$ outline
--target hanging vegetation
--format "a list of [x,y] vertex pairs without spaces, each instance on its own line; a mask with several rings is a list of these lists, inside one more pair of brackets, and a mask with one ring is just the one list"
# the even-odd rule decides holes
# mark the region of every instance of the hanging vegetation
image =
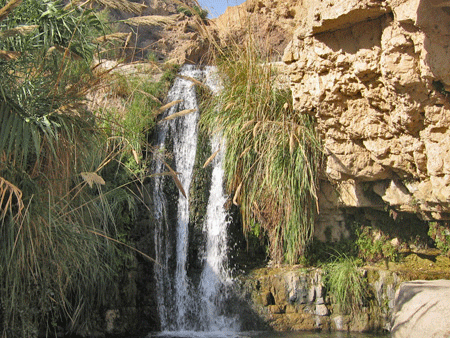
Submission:
[[[86,109],[86,93],[106,79],[111,83],[108,71],[92,71],[93,59],[101,50],[99,36],[106,36],[107,31],[97,12],[85,6],[88,2],[75,6],[64,6],[59,1],[45,0],[0,0],[0,293],[1,317],[0,328],[4,337],[34,337],[43,333],[57,335],[58,327],[68,331],[88,332],[95,319],[94,313],[112,297],[111,289],[118,272],[117,267],[124,255],[120,250],[128,245],[117,247],[118,227],[127,215],[131,218],[136,216],[136,190],[129,187],[134,174],[138,182],[142,157],[141,136],[144,118],[140,118],[139,130],[130,132],[117,121],[107,121],[107,116]],[[133,89],[132,97],[138,97],[141,109],[149,105],[156,110],[162,104],[147,91],[160,95],[160,89],[149,84]],[[121,0],[120,5],[128,5],[127,1]]]
[[233,194],[233,202],[240,206],[245,232],[266,233],[269,240],[270,257],[277,262],[285,261],[292,264],[298,261],[312,237],[317,206],[317,179],[321,156],[321,148],[314,127],[314,121],[310,116],[300,115],[293,110],[291,93],[287,88],[280,89],[275,86],[277,71],[258,50],[253,42],[249,39],[244,47],[236,45],[220,51],[216,59],[223,83],[223,90],[212,102],[202,116],[202,123],[213,131],[221,130],[226,140],[227,148],[225,164],[229,191]]

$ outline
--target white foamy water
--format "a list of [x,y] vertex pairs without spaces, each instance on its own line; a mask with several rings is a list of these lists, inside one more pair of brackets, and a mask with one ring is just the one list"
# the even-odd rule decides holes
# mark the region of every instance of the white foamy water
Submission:
[[[172,220],[169,210],[169,196],[165,195],[164,186],[166,180],[171,178],[167,176],[156,177],[153,193],[155,217],[158,223],[155,235],[156,257],[160,265],[155,267],[157,303],[162,330],[168,332],[218,332],[222,335],[226,332],[236,332],[239,328],[238,320],[233,316],[226,314],[223,306],[232,283],[227,266],[227,216],[224,206],[226,199],[223,189],[223,161],[224,145],[220,145],[220,138],[215,138],[212,142],[213,151],[221,148],[213,163],[211,188],[204,227],[205,251],[202,257],[203,267],[197,289],[193,287],[193,283],[188,276],[189,224],[189,196],[185,197],[178,191],[176,225]],[[173,162],[181,184],[185,192],[189,193],[195,159],[197,143],[197,124],[200,113],[196,112],[175,119],[162,122],[158,130],[158,146],[161,150],[165,149],[167,144],[173,144]],[[182,100],[182,102],[169,109],[164,115],[168,116],[184,109],[198,109],[193,83],[185,78],[177,78],[168,96],[168,102]],[[217,91],[219,87],[211,67],[201,71],[192,66],[184,66],[181,71],[181,75],[198,79],[204,79],[213,91]],[[161,157],[156,164],[156,174],[168,171]]]

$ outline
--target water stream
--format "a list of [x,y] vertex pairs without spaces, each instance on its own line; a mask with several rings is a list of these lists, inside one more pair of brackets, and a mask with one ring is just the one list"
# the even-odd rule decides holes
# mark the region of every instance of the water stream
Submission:
[[[189,226],[189,192],[192,178],[197,146],[197,127],[199,111],[180,117],[159,123],[157,142],[160,155],[156,162],[155,173],[164,173],[170,170],[165,163],[170,159],[171,167],[178,174],[179,182],[186,195],[179,188],[177,192],[167,189],[167,181],[172,179],[167,175],[162,175],[156,178],[153,192],[154,200],[154,212],[158,224],[155,233],[156,258],[160,264],[156,269],[157,305],[163,332],[173,334],[183,332],[238,332],[239,324],[235,317],[224,312],[222,306],[225,301],[232,282],[227,266],[227,216],[224,206],[226,199],[223,189],[223,173],[222,164],[224,147],[219,137],[212,139],[213,152],[220,149],[212,164],[213,168],[210,195],[203,229],[205,248],[201,258],[203,268],[196,284],[188,274]],[[214,82],[211,67],[201,70],[191,66],[184,66],[168,95],[168,102],[181,101],[165,112],[163,118],[187,109],[198,109],[195,89],[189,77],[209,83],[213,91],[217,91],[217,86]],[[167,151],[172,158],[164,159],[163,153]],[[174,208],[174,193],[176,193],[176,218]]]

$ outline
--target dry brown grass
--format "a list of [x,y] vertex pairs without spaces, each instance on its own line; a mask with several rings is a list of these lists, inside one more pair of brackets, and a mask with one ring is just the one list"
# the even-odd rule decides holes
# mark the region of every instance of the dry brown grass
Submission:
[[17,35],[24,35],[28,34],[32,32],[40,26],[37,25],[31,25],[27,26],[21,26],[6,30],[1,31],[0,34],[0,39],[3,39],[16,36]]
[[103,43],[113,41],[127,41],[132,33],[125,33],[117,32],[119,33],[115,33],[104,35],[99,37],[94,40],[95,43]]
[[[15,215],[15,217],[20,217],[24,208],[22,197],[22,191],[16,186],[2,177],[0,177],[0,205],[1,207],[0,218],[2,221],[8,212]],[[17,209],[13,213],[13,206]]]
[[14,60],[20,57],[21,53],[20,52],[10,51],[6,51],[0,50],[0,59],[8,61],[9,60]]
[[2,8],[0,10],[0,21],[1,21],[7,17],[12,11],[22,3],[22,0],[11,0]]
[[133,17],[123,21],[124,23],[135,26],[159,26],[170,25],[175,23],[179,15],[165,16],[156,15],[152,15],[150,16]]
[[176,113],[174,113],[164,118],[161,122],[171,120],[176,118],[181,117],[186,115],[197,111],[197,109],[185,109],[187,110],[183,110]]
[[147,8],[147,6],[143,4],[135,3],[125,0],[93,0],[97,3],[103,6],[121,11],[138,15],[140,15],[145,8]]

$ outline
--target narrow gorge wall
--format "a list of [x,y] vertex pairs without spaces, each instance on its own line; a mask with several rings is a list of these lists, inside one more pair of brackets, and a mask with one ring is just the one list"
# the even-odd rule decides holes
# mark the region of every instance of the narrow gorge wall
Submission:
[[416,213],[424,220],[450,220],[450,214],[450,61],[450,2],[438,0],[303,0],[295,15],[297,28],[283,56],[283,61],[288,65],[295,108],[301,113],[314,115],[325,146],[326,160],[321,188],[322,223],[329,223],[331,217],[338,226],[341,216],[334,209],[340,207],[364,207],[380,209],[387,204],[395,212]]

